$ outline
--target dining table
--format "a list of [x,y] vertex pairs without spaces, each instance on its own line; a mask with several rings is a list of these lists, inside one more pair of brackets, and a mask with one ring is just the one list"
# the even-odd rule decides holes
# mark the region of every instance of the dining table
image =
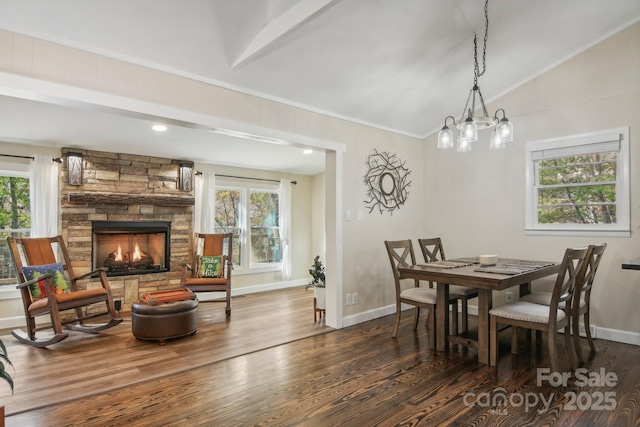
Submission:
[[[519,295],[523,296],[531,291],[531,282],[558,273],[560,269],[560,263],[555,262],[502,258],[498,258],[494,265],[481,266],[478,261],[478,257],[468,257],[402,267],[398,268],[401,279],[417,279],[421,281],[436,283],[437,290],[436,317],[436,349],[440,351],[447,351],[450,343],[454,343],[477,348],[479,362],[488,365],[490,348],[489,341],[490,330],[489,313],[492,307],[492,292],[505,290],[514,287],[519,287]],[[470,329],[460,334],[449,334],[449,321],[448,310],[442,310],[441,307],[448,307],[449,293],[449,285],[457,285],[475,288],[478,290],[478,318],[476,330]]]

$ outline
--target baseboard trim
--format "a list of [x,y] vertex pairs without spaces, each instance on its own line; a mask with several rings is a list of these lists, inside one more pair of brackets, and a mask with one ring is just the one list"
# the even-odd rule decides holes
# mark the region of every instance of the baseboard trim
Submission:
[[[298,280],[275,282],[272,283],[238,288],[232,288],[231,293],[232,297],[237,296],[261,292],[273,290],[283,289],[305,285],[310,281],[306,279],[298,279]],[[206,293],[199,293],[197,298],[201,301],[217,300],[223,292],[210,292]]]
[[[349,316],[343,317],[343,328],[351,326],[368,321],[372,320],[392,314],[396,312],[395,304],[375,309]],[[407,308],[411,308],[413,306],[407,305]],[[407,309],[403,307],[403,312]]]
[[[592,336],[601,339],[640,346],[640,333],[599,327],[592,327]],[[583,325],[580,325],[583,332],[584,330]],[[584,337],[583,333],[580,334]]]
[[21,299],[21,295],[20,290],[13,288],[15,287],[8,288],[8,287],[13,285],[2,285],[2,288],[0,288],[0,300]]
[[19,316],[15,317],[4,318],[0,319],[0,329],[5,329],[24,328],[26,325],[26,321],[24,316]]

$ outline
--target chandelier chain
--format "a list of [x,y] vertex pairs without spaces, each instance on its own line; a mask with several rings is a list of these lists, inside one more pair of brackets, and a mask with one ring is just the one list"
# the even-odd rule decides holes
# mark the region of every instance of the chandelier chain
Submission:
[[461,116],[460,119],[461,122],[464,121],[465,116],[467,113],[468,107],[471,100],[474,92],[472,88],[469,92],[469,94],[466,102]]

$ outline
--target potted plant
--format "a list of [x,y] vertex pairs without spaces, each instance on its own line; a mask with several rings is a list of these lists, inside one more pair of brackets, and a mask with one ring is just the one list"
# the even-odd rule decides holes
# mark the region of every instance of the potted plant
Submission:
[[[9,385],[13,395],[14,386],[13,379],[9,372],[7,371],[7,367],[12,366],[12,364],[8,357],[6,349],[1,339],[0,342],[0,378],[6,381]],[[4,427],[5,423],[4,408],[4,404],[0,403],[0,426]]]
[[319,255],[314,258],[314,262],[312,266],[309,270],[309,272],[313,279],[310,283],[306,285],[305,290],[312,286],[314,289],[314,295],[316,299],[316,309],[326,309],[325,280],[325,269],[320,260],[320,256]]

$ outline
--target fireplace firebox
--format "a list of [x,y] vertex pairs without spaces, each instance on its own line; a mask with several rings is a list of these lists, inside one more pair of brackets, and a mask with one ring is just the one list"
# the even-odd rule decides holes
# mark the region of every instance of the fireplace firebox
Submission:
[[108,267],[107,276],[119,276],[156,273],[169,271],[170,261],[170,235],[171,223],[162,221],[92,221],[92,260],[93,268]]

